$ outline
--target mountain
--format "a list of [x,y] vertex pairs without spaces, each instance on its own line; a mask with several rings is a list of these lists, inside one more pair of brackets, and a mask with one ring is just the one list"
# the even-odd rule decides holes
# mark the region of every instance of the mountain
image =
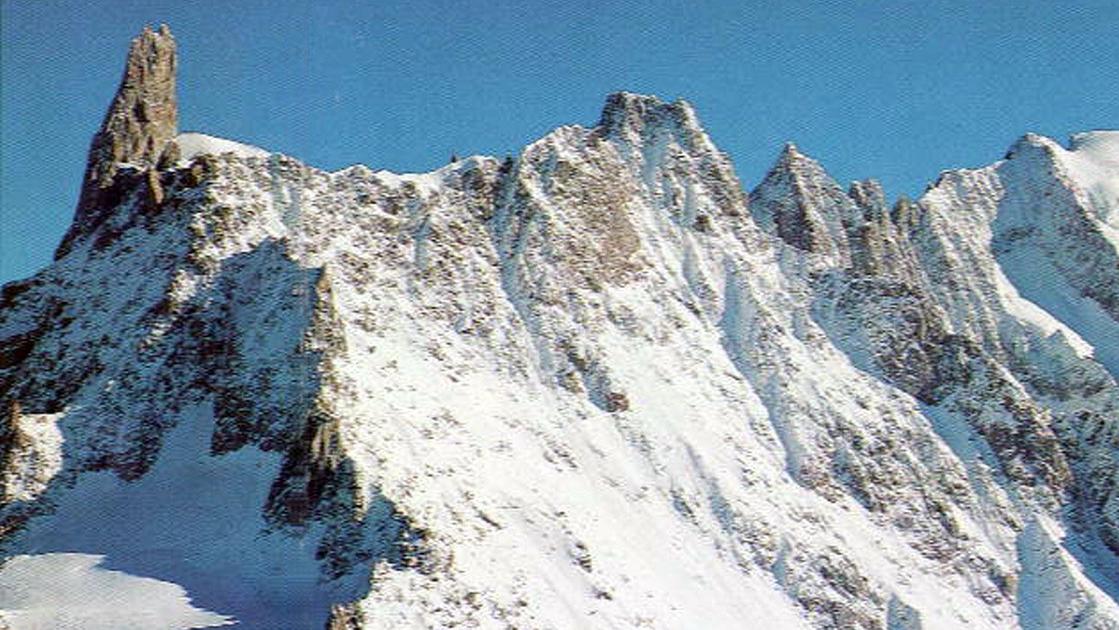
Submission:
[[357,166],[329,173],[259,148],[177,129],[175,42],[166,26],[134,40],[122,84],[93,143],[75,218],[51,265],[30,279],[6,284],[0,297],[0,551],[0,613],[12,627],[105,627],[404,628],[1119,628],[1119,131],[1078,134],[1068,146],[1028,134],[990,167],[945,172],[919,199],[892,204],[872,179],[843,188],[814,160],[788,144],[764,179],[748,194],[687,103],[627,93],[610,94],[597,125],[561,127],[506,160],[474,155],[430,173],[401,175]]

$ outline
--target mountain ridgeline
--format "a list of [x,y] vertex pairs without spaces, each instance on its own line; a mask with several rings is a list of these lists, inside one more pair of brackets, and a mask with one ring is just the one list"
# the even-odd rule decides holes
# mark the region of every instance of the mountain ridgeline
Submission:
[[733,628],[1119,628],[1119,131],[1078,133],[1068,146],[1027,134],[990,167],[943,172],[919,199],[891,204],[873,179],[841,187],[816,161],[787,144],[764,179],[748,194],[687,103],[628,93],[610,94],[597,125],[560,127],[507,160],[474,155],[427,174],[395,174],[357,166],[327,173],[285,155],[178,129],[175,41],[166,26],[134,40],[120,87],[92,144],[74,221],[49,266],[32,278],[4,285],[0,303],[0,548],[4,556],[70,552],[102,554],[118,569],[182,585],[195,604],[252,627]]

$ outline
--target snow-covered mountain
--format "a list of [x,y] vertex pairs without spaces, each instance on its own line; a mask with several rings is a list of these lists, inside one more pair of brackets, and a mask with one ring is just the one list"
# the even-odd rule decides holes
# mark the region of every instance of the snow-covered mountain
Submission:
[[263,149],[177,130],[174,41],[166,27],[135,39],[120,89],[94,141],[77,213],[52,265],[30,279],[5,285],[0,300],[0,553],[0,620],[22,627],[198,627],[231,623],[257,628],[485,627],[490,628],[1119,628],[1119,131],[1081,133],[1067,146],[1028,134],[990,167],[944,172],[919,200],[888,205],[881,187],[870,179],[842,189],[817,162],[788,144],[762,182],[748,194],[687,103],[625,93],[610,95],[597,125],[560,127],[509,160],[472,156],[426,174],[400,175],[359,166],[329,173]]

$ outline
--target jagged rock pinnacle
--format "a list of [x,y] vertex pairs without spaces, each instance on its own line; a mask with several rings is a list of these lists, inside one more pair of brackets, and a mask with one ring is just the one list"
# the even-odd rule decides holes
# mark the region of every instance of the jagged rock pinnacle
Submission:
[[161,25],[157,32],[147,27],[132,41],[120,85],[99,129],[92,139],[74,224],[56,254],[56,258],[65,253],[75,235],[89,231],[106,204],[106,191],[112,189],[121,163],[149,169],[156,165],[166,146],[177,135],[178,121],[176,90],[177,53],[175,41],[167,25]]
[[177,132],[178,119],[176,93],[176,75],[177,57],[175,41],[168,27],[163,24],[157,33],[147,27],[132,42],[121,84],[91,147],[90,166],[99,168],[98,181],[104,186],[106,178],[111,179],[115,164],[123,162],[144,166],[154,165],[167,141],[171,140]]

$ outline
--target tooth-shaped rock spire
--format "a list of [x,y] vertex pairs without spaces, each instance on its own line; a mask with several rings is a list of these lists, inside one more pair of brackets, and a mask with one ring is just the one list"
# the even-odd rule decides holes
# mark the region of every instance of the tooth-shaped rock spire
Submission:
[[178,120],[176,89],[177,54],[175,41],[168,27],[163,24],[157,32],[147,27],[132,41],[121,82],[100,128],[92,140],[74,223],[56,253],[56,259],[67,252],[76,236],[89,233],[112,204],[112,192],[121,163],[147,169],[155,166],[166,146],[177,134]]
[[177,57],[175,41],[168,27],[163,24],[157,33],[147,28],[132,42],[121,84],[91,147],[90,166],[97,167],[100,182],[112,177],[115,163],[123,162],[146,166],[154,165],[167,141],[171,140],[177,133],[178,118],[176,94],[176,75]]

